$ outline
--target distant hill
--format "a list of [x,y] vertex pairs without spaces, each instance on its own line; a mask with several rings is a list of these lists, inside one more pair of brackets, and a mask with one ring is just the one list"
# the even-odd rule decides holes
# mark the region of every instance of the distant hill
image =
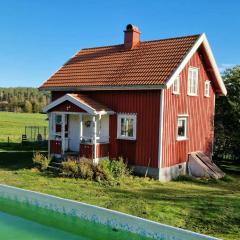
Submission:
[[37,113],[42,112],[43,107],[47,105],[49,96],[50,96],[50,93],[45,91],[40,91],[36,88],[21,87],[11,88],[1,88],[0,86],[0,111],[16,112],[20,112]]

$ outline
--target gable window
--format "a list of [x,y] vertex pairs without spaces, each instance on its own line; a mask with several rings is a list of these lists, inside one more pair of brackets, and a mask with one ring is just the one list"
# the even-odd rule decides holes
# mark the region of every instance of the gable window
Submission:
[[206,80],[204,84],[204,95],[205,97],[209,97],[210,95],[210,81],[208,80]]
[[173,94],[180,94],[180,76],[177,76],[175,80],[174,79],[173,88]]
[[198,68],[194,68],[190,67],[188,71],[188,95],[193,96],[197,96],[198,86]]
[[187,116],[178,116],[177,121],[177,140],[186,140],[187,138],[187,124],[188,120]]
[[117,125],[117,137],[118,139],[135,140],[136,138],[136,114],[118,114]]

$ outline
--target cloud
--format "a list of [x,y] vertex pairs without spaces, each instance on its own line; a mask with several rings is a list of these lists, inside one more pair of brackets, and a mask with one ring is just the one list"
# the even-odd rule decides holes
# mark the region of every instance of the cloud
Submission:
[[237,64],[231,64],[223,63],[219,65],[218,68],[221,73],[223,72],[228,68],[230,68],[236,65]]

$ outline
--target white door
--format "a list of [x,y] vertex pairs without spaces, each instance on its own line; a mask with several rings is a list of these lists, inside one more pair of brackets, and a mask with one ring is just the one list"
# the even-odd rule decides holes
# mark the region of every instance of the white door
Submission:
[[69,138],[69,150],[72,151],[77,151],[78,153],[80,146],[80,116],[78,115],[69,115],[69,134],[68,132]]

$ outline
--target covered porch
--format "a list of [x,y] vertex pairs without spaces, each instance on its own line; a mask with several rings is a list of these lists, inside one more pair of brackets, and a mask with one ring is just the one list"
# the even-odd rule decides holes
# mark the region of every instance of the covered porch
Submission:
[[74,154],[80,157],[85,157],[93,160],[94,163],[97,163],[99,159],[109,157],[109,115],[114,113],[112,110],[95,101],[87,96],[82,94],[67,94],[62,97],[52,102],[43,109],[48,114],[49,124],[49,152],[52,156],[61,157],[65,156],[68,154]]

